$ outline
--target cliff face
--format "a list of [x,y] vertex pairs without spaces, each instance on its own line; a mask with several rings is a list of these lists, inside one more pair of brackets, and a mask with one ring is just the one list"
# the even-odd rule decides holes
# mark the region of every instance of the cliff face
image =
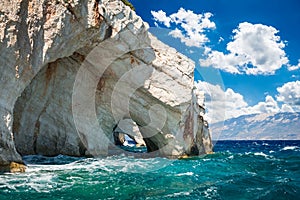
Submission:
[[202,117],[203,108],[197,103],[196,96],[193,92],[193,77],[194,63],[184,56],[159,41],[147,32],[147,25],[128,7],[118,0],[48,1],[41,2],[21,0],[14,2],[0,2],[0,65],[1,69],[0,108],[0,166],[9,167],[12,162],[23,163],[20,154],[25,155],[29,154],[89,156],[108,155],[117,151],[112,151],[113,133],[120,121],[130,119],[136,124],[147,146],[148,151],[163,156],[179,156],[185,154],[196,155],[211,152],[211,144],[207,126]]

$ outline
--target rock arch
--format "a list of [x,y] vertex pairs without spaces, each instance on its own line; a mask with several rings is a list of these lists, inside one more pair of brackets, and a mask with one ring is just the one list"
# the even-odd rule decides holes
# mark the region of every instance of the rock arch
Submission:
[[[143,128],[143,137],[150,151],[157,151],[160,156],[190,154],[192,141],[201,146],[202,136],[197,133],[199,129],[194,126],[186,128],[191,121],[203,127],[196,117],[201,114],[198,109],[194,109],[193,89],[193,77],[194,63],[174,49],[163,44],[147,32],[147,25],[129,8],[120,1],[114,0],[92,1],[92,0],[60,2],[56,4],[46,1],[39,3],[23,1],[15,2],[1,1],[0,6],[3,17],[0,21],[0,26],[3,30],[0,34],[1,69],[0,108],[0,164],[4,170],[9,170],[12,162],[22,163],[22,159],[17,150],[22,154],[35,154],[54,155],[58,154],[75,155],[96,155],[92,152],[99,147],[107,145],[107,141],[94,140],[89,133],[77,133],[72,114],[72,86],[77,71],[88,55],[96,46],[110,38],[114,38],[114,48],[119,50],[128,49],[121,56],[116,59],[100,78],[96,89],[95,104],[97,117],[109,141],[113,141],[111,132],[120,119],[115,118],[111,110],[111,94],[114,89],[113,86],[126,72],[142,63],[150,69],[148,77],[144,80],[144,84],[133,92],[129,99],[129,117]],[[160,118],[152,119],[151,111],[155,114],[157,110],[149,108],[158,104],[164,110],[166,118],[161,128],[146,126],[153,120],[160,122]],[[131,34],[119,36],[126,31]],[[202,154],[210,151],[209,146]],[[134,78],[139,78],[137,73]],[[135,49],[140,46],[140,50]]]
[[136,146],[140,147],[142,146],[146,146],[146,144],[141,133],[137,124],[131,119],[124,119],[120,121],[119,121],[118,125],[114,128],[113,132],[114,140],[115,145],[124,145],[124,144],[126,140],[126,135],[130,138],[135,142]]

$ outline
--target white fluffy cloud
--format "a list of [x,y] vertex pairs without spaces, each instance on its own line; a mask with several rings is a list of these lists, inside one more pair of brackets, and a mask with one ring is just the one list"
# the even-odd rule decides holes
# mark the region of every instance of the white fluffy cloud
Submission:
[[205,106],[207,111],[206,118],[210,123],[214,123],[228,119],[238,117],[242,115],[256,114],[261,113],[268,113],[289,112],[293,112],[295,111],[294,107],[289,105],[285,102],[279,107],[278,103],[272,96],[268,95],[265,97],[265,101],[259,102],[253,106],[249,106],[242,95],[236,92],[229,88],[224,91],[219,85],[214,85],[203,81],[195,82],[196,88],[201,91],[204,91],[205,95]]
[[290,105],[286,104],[283,104],[281,110],[281,112],[295,112],[296,111],[297,113],[297,109],[293,109]]
[[288,67],[288,70],[291,71],[297,70],[300,69],[300,58],[298,61],[298,64],[293,66],[294,65],[290,65],[289,63]]
[[277,88],[278,93],[280,93],[277,96],[277,101],[283,102],[290,105],[291,106],[300,106],[300,81],[295,81],[286,83],[282,86]]
[[204,91],[205,95],[205,105],[207,113],[206,117],[208,121],[212,123],[239,116],[244,114],[243,108],[247,107],[248,105],[245,101],[242,95],[233,91],[233,90],[229,88],[225,91],[218,85],[214,85],[206,82],[200,81],[199,81],[195,83],[196,88],[202,91]]
[[170,27],[170,23],[171,19],[168,17],[167,17],[165,12],[161,10],[160,10],[156,12],[155,11],[151,11],[151,13],[154,18],[154,20],[162,23],[167,27]]
[[196,14],[192,11],[180,8],[177,13],[174,13],[167,17],[165,12],[161,10],[156,12],[157,11],[151,11],[155,21],[163,24],[167,27],[170,27],[170,23],[174,23],[177,27],[177,28],[169,33],[172,37],[179,38],[185,45],[189,46],[201,47],[205,43],[209,41],[209,40],[205,34],[205,30],[213,29],[217,28],[214,22],[210,21],[210,17],[212,17],[212,14],[208,12],[203,14]]
[[280,109],[277,102],[276,102],[272,96],[268,95],[267,95],[264,102],[260,102],[257,104],[251,107],[247,107],[246,109],[252,114],[253,113],[275,113],[280,112]]
[[222,52],[212,50],[208,51],[206,49],[206,54],[207,58],[203,59],[200,59],[200,64],[203,66],[211,66],[225,71],[231,73],[235,73],[240,74],[244,73],[257,75],[258,74],[274,74],[276,70],[277,70],[288,63],[288,59],[283,49],[285,45],[283,41],[281,41],[280,37],[276,35],[279,32],[273,27],[260,24],[253,24],[246,22],[240,23],[237,29],[233,30],[234,35],[233,40],[227,44],[227,49],[229,53],[225,54]]

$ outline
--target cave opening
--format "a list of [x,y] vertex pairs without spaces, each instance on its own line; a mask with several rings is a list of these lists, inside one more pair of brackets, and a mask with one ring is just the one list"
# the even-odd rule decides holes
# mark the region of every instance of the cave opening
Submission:
[[114,144],[123,150],[126,151],[133,153],[147,153],[148,151],[147,146],[144,140],[141,136],[141,135],[132,134],[128,134],[120,131],[118,128],[114,130],[113,135],[114,140]]

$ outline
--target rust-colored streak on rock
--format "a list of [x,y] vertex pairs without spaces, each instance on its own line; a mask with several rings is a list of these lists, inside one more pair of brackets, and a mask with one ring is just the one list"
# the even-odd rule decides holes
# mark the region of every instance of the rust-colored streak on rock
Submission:
[[82,63],[85,59],[85,56],[77,52],[74,52],[73,57],[75,59]]
[[53,62],[48,64],[48,66],[45,74],[46,78],[46,80],[44,94],[45,95],[50,82],[53,75],[53,73],[54,75],[59,61],[57,60]]
[[50,18],[56,14],[56,11],[55,6],[51,5],[50,2],[48,2],[45,7],[44,13],[45,11],[44,15],[46,15],[46,22],[50,20]]
[[130,56],[130,62],[132,65],[135,61],[135,60],[133,56]]
[[97,90],[101,92],[103,92],[105,87],[105,78],[103,77],[101,77],[97,85]]
[[100,4],[96,1],[95,0],[94,11],[94,22],[96,27],[100,27],[100,25],[104,19],[103,18],[100,14],[99,12],[99,8],[98,4]]

